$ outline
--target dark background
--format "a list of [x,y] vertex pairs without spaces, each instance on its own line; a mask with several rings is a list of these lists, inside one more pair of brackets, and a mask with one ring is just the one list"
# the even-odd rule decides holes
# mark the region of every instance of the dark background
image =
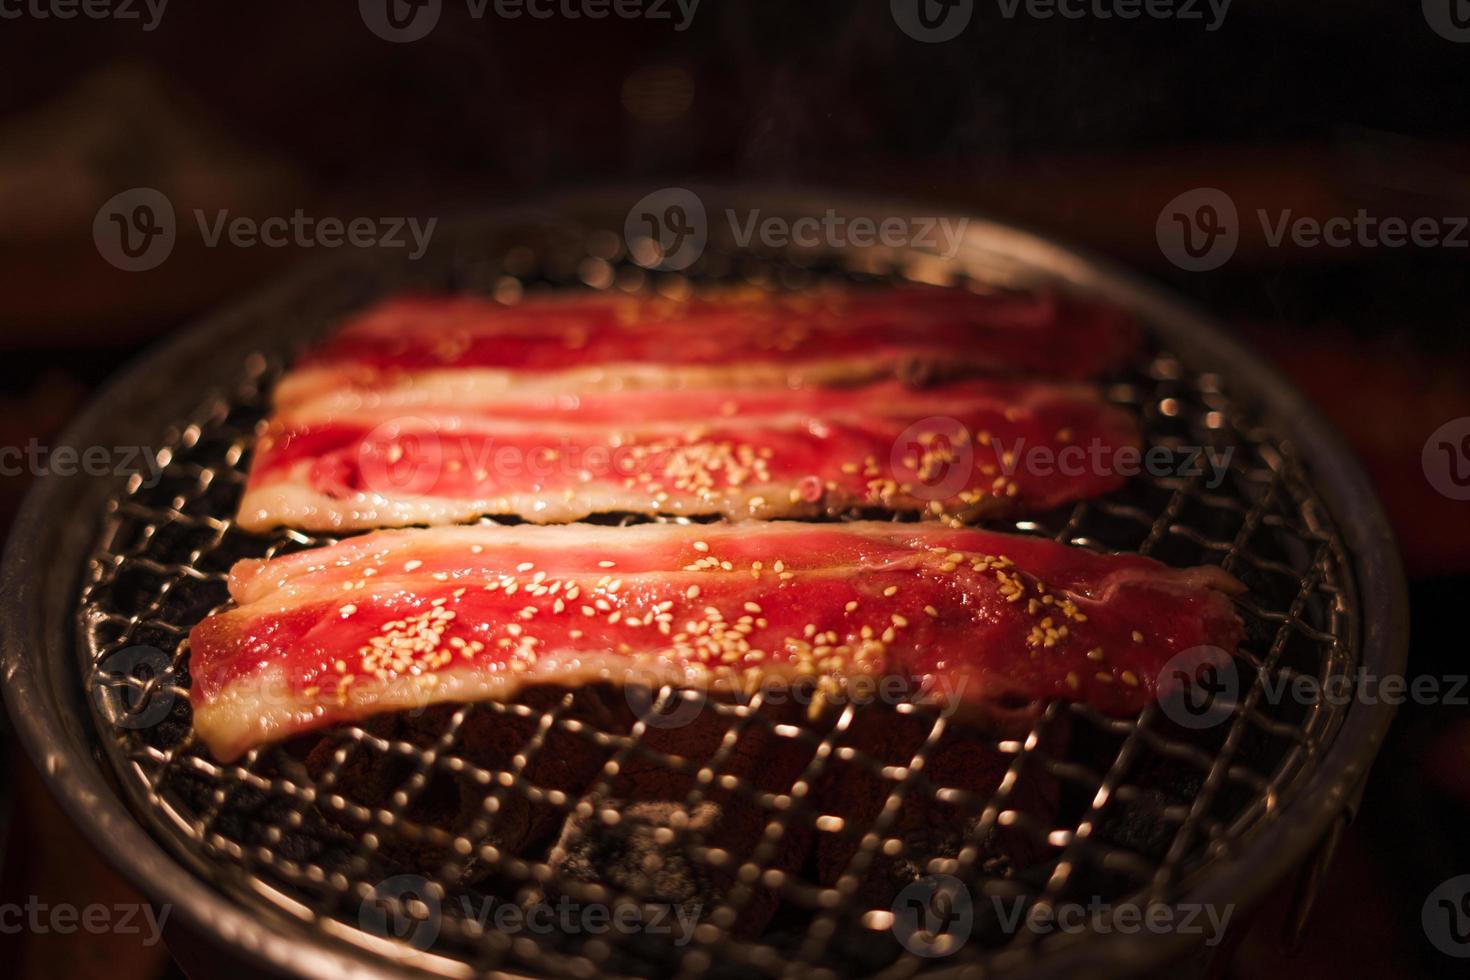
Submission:
[[[1470,248],[1272,248],[1248,218],[1235,257],[1216,272],[1185,273],[1164,260],[1153,231],[1161,208],[1177,194],[1202,185],[1226,190],[1246,216],[1259,208],[1302,215],[1463,216],[1470,213],[1470,48],[1437,35],[1416,0],[1235,0],[1218,31],[1194,21],[1003,18],[995,0],[977,0],[969,28],[948,43],[922,44],[898,30],[886,0],[702,1],[686,31],[673,20],[473,19],[453,0],[428,38],[394,45],[369,32],[353,3],[169,3],[155,31],[137,21],[37,18],[8,0],[0,32],[0,446],[53,439],[93,386],[150,341],[305,258],[297,249],[203,248],[182,222],[175,254],[152,272],[124,273],[103,262],[92,239],[92,219],[108,197],[137,185],[160,188],[181,212],[196,206],[248,215],[447,216],[552,190],[612,182],[652,189],[706,179],[864,191],[1010,219],[1127,263],[1199,301],[1286,370],[1346,433],[1375,481],[1400,537],[1414,595],[1410,674],[1465,674],[1464,603],[1470,580],[1470,507],[1435,493],[1418,462],[1426,438],[1445,421],[1470,414]],[[1328,879],[1299,960],[1284,960],[1273,927],[1254,930],[1234,960],[1233,975],[1454,974],[1458,965],[1427,944],[1418,921],[1423,898],[1443,879],[1470,871],[1470,713],[1460,706],[1403,707]],[[7,737],[2,901],[135,901],[53,808],[30,764]],[[0,960],[18,963],[18,976],[172,976],[166,953],[125,937],[0,936]],[[10,521],[27,479],[0,476],[0,525]]]

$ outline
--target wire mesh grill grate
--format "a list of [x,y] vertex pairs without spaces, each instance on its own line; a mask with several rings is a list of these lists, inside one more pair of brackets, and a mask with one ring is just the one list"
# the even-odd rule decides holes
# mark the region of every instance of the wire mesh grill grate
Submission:
[[[119,656],[127,669],[150,648],[158,661],[127,673],[128,696],[99,712],[105,747],[140,815],[195,871],[288,930],[306,927],[446,975],[493,968],[573,975],[783,974],[804,967],[899,976],[936,964],[1025,965],[1080,937],[1004,928],[993,911],[1014,900],[1033,910],[1073,902],[1178,902],[1195,879],[1274,819],[1332,738],[1346,708],[1325,698],[1304,702],[1264,698],[1265,684],[1343,676],[1356,666],[1356,604],[1343,545],[1292,452],[1229,396],[1223,379],[1196,372],[1157,347],[1108,387],[1109,398],[1138,412],[1148,446],[1233,448],[1223,483],[1211,488],[1205,475],[1137,476],[1117,493],[1035,519],[985,524],[1096,548],[1149,554],[1173,565],[1218,563],[1246,583],[1241,702],[1228,724],[1188,732],[1153,706],[1134,719],[1106,718],[1081,705],[1049,704],[1026,738],[1002,738],[956,726],[924,706],[848,706],[814,722],[754,698],[710,702],[676,739],[658,722],[684,695],[668,688],[640,702],[605,688],[529,691],[512,703],[444,707],[334,729],[322,736],[255,749],[234,764],[217,764],[192,735],[187,630],[226,600],[225,577],[233,561],[305,549],[330,540],[292,532],[249,535],[231,523],[256,431],[286,356],[278,350],[249,357],[238,382],[168,433],[155,487],[135,477],[106,509],[79,600],[84,682],[90,691],[114,688]],[[465,253],[416,272],[440,287],[489,292],[508,302],[537,284],[682,290],[690,279],[646,276],[602,237],[583,235],[570,253],[521,246]],[[916,955],[895,930],[895,890],[930,875],[951,875],[973,901],[969,942],[943,958]],[[474,910],[529,907],[555,899],[564,907],[637,908],[648,926],[653,902],[697,916],[698,928],[616,930],[499,928]],[[797,287],[818,278],[864,278],[850,259],[736,258],[713,248],[691,275]],[[306,316],[302,339],[331,321],[326,309]],[[365,301],[359,283],[346,283],[340,309]],[[629,779],[665,802],[640,808]],[[657,866],[658,875],[629,870],[630,854]],[[902,733],[877,744],[870,735],[879,725]],[[379,920],[411,925],[383,939]],[[860,792],[868,802],[851,811],[840,802]],[[983,761],[943,766],[956,753]]]

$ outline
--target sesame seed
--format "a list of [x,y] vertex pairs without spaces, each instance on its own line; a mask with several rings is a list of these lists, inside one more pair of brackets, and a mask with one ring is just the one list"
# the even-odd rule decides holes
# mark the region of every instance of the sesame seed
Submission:
[[883,595],[886,597],[891,597],[896,594],[898,590],[898,586],[889,586],[884,590]]
[[693,543],[693,548],[699,552],[704,553],[709,551],[709,545],[704,540],[698,540]]

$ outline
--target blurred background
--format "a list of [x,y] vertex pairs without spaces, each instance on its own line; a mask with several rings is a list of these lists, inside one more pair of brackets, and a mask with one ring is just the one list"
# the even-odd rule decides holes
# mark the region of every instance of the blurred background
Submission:
[[[146,345],[303,260],[312,249],[206,246],[191,209],[242,216],[449,216],[570,188],[613,183],[650,190],[704,179],[861,192],[1005,218],[1122,262],[1194,299],[1287,372],[1342,429],[1373,478],[1400,540],[1413,589],[1412,676],[1467,673],[1461,606],[1470,583],[1470,504],[1437,492],[1420,461],[1427,439],[1444,424],[1470,415],[1470,98],[1470,5],[1461,0],[1243,0],[1170,4],[1174,17],[1052,16],[1008,0],[961,0],[930,14],[968,18],[952,39],[936,40],[888,0],[665,1],[638,18],[568,16],[589,6],[558,0],[549,17],[480,15],[464,0],[395,5],[405,20],[438,9],[432,30],[407,44],[383,38],[382,0],[329,4],[69,3],[65,0],[0,0],[0,447],[49,442],[99,382]],[[1275,928],[1253,930],[1230,967],[1236,976],[1449,975],[1459,966],[1427,943],[1419,921],[1423,899],[1441,880],[1470,871],[1470,711],[1462,705],[1404,705],[1323,888],[1300,956],[1287,960]],[[136,902],[55,809],[24,756],[7,737],[0,902]],[[125,935],[87,936],[0,934],[0,957],[21,976],[178,977],[164,949]],[[99,206],[137,186],[161,190],[181,215],[172,254],[150,271],[126,272],[105,261],[92,234]],[[1239,212],[1239,243],[1218,268],[1189,272],[1170,261],[1157,233],[1162,211],[1181,194],[1204,186],[1225,192]],[[1376,217],[1431,218],[1447,241],[1395,246],[1359,234],[1339,245],[1273,239],[1255,215],[1350,219],[1362,209]],[[0,476],[0,524],[8,524],[29,478]]]

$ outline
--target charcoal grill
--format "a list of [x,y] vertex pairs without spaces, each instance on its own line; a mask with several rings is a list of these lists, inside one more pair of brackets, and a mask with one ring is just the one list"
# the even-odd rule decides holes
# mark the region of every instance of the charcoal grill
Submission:
[[[712,219],[708,248],[682,273],[647,271],[630,260],[620,234],[634,194],[584,194],[444,227],[418,263],[360,254],[325,262],[148,355],[103,392],[62,440],[68,445],[154,446],[164,467],[162,481],[44,477],[31,493],[6,556],[5,695],[18,731],[69,812],[110,859],[206,942],[284,974],[382,976],[418,971],[455,977],[489,969],[535,974],[909,974],[924,970],[1053,975],[1139,972],[1198,950],[1199,936],[1125,934],[1103,927],[1046,936],[1027,930],[975,937],[944,957],[919,957],[898,942],[891,909],[865,907],[854,884],[879,853],[900,853],[915,869],[961,880],[977,904],[998,895],[1042,909],[1073,901],[1199,903],[1244,910],[1312,854],[1324,860],[1338,825],[1350,816],[1392,709],[1338,698],[1284,705],[1264,697],[1262,678],[1345,678],[1401,672],[1407,635],[1402,579],[1389,531],[1365,480],[1334,435],[1288,386],[1196,313],[1118,272],[1026,233],[973,218],[955,256],[914,248],[738,248],[717,226],[725,208],[779,215],[907,216],[926,212],[889,204],[711,188],[699,192]],[[507,935],[443,913],[466,885],[444,869],[478,861],[475,894],[517,903],[547,887],[606,902],[639,898],[559,879],[544,853],[505,853],[484,842],[485,820],[468,831],[416,823],[404,814],[444,767],[481,779],[486,795],[547,795],[522,775],[551,732],[571,729],[621,760],[645,755],[640,728],[608,731],[573,719],[574,694],[552,704],[477,705],[444,713],[430,742],[388,739],[361,725],[338,728],[328,769],[309,773],[281,747],[262,748],[227,766],[210,759],[189,728],[187,629],[225,599],[224,576],[233,560],[305,548],[329,540],[293,532],[249,536],[230,520],[272,384],[295,350],[373,297],[410,286],[489,293],[509,302],[533,288],[685,290],[705,282],[744,281],[780,289],[831,280],[906,279],[1014,290],[1049,284],[1090,293],[1138,312],[1152,339],[1132,369],[1110,381],[1109,397],[1139,413],[1149,445],[1235,447],[1223,485],[1184,475],[1137,476],[1117,494],[1028,520],[987,524],[1100,549],[1143,552],[1174,564],[1219,563],[1251,586],[1237,606],[1248,627],[1240,705],[1208,738],[1178,729],[1154,706],[1132,719],[1107,719],[1081,706],[1049,705],[1026,738],[990,738],[984,748],[1056,781],[1062,801],[1046,821],[1012,809],[1012,782],[974,807],[974,845],[1000,824],[1031,837],[1043,857],[1019,875],[984,867],[975,846],[946,856],[913,852],[880,814],[839,880],[817,885],[800,868],[775,870],[770,842],[799,822],[823,834],[818,814],[792,803],[802,789],[748,795],[773,830],[747,854],[714,854],[690,827],[673,834],[675,849],[693,865],[720,861],[780,895],[777,923],[752,936],[729,928],[753,888],[737,886],[683,947],[616,935]],[[509,771],[482,774],[456,755],[456,734],[477,713],[532,720],[534,733]],[[381,802],[356,800],[341,771],[363,757],[396,758],[401,778]],[[948,792],[924,779],[921,762],[932,738],[906,767],[862,759],[894,798]],[[440,905],[433,934],[381,935],[363,909],[424,919],[428,903]],[[160,650],[121,703],[109,674],[120,651]],[[821,774],[819,746],[839,747],[841,727],[785,726],[784,737],[807,740],[815,759],[800,778],[809,783]],[[734,731],[768,723],[759,703],[711,706]],[[407,837],[464,859],[418,867],[394,841]],[[383,894],[382,882],[415,875],[427,902]],[[597,779],[582,798],[595,816],[605,784]],[[721,755],[690,763],[720,780]],[[647,703],[656,712],[681,695],[665,689]],[[578,798],[549,799],[573,813]]]

